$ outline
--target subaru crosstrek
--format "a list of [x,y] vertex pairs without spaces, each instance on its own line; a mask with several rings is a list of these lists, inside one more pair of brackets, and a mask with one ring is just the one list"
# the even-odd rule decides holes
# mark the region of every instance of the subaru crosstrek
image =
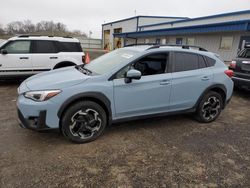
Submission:
[[214,121],[219,115],[231,98],[233,90],[233,83],[231,79],[233,73],[215,54],[206,51],[202,48],[197,49],[189,46],[133,46],[116,50],[102,56],[88,64],[65,68],[39,74],[29,78],[22,83],[18,89],[19,96],[17,102],[19,122],[22,127],[40,131],[41,130],[59,128],[65,137],[74,142],[81,143],[92,141],[98,137],[103,133],[106,126],[116,122],[176,113],[194,113],[197,120],[204,123],[208,123]]

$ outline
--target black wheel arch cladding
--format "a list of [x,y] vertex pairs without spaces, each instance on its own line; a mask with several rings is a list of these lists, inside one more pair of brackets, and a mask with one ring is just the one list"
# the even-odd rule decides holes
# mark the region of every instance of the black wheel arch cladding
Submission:
[[95,102],[101,106],[103,108],[107,115],[108,123],[109,125],[112,121],[112,118],[111,113],[112,115],[111,107],[111,103],[109,99],[102,93],[98,92],[83,92],[85,93],[80,93],[72,96],[65,101],[61,106],[57,114],[57,115],[60,119],[64,112],[67,108],[68,107],[74,103],[80,100],[87,100]]
[[214,85],[213,85],[204,90],[202,94],[200,96],[195,105],[195,108],[197,108],[200,102],[205,95],[210,91],[214,91],[220,94],[223,102],[223,108],[225,107],[226,103],[226,101],[227,91],[225,86],[221,84],[216,84]]

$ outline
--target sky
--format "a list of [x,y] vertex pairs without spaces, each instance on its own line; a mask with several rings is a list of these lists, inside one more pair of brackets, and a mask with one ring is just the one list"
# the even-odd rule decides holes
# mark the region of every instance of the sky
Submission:
[[77,29],[83,31],[87,34],[92,30],[92,38],[101,38],[102,24],[105,23],[138,15],[165,16],[190,17],[190,18],[230,12],[246,10],[250,10],[250,0],[150,0],[87,0],[40,0],[7,0],[1,2],[0,11],[0,24],[5,25],[12,21],[22,21],[28,19],[35,23],[36,23],[42,20],[58,22],[62,22],[67,25],[67,28],[71,30]]

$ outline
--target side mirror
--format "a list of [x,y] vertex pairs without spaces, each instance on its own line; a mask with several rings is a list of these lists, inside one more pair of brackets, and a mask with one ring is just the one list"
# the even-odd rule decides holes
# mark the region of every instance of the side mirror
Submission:
[[133,69],[129,70],[126,74],[125,81],[125,83],[131,83],[132,81],[132,79],[136,79],[137,80],[141,79],[142,74],[141,73],[140,71]]
[[0,51],[0,52],[3,56],[4,55],[8,54],[7,50],[3,49]]

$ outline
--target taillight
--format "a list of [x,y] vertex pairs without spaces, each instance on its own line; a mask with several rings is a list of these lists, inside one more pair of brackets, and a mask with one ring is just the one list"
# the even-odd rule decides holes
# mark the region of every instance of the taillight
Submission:
[[229,66],[229,68],[235,69],[236,67],[236,61],[232,61]]
[[82,63],[86,64],[85,63],[85,56],[82,56]]
[[232,78],[234,75],[234,74],[233,70],[227,70],[224,72],[228,77]]

